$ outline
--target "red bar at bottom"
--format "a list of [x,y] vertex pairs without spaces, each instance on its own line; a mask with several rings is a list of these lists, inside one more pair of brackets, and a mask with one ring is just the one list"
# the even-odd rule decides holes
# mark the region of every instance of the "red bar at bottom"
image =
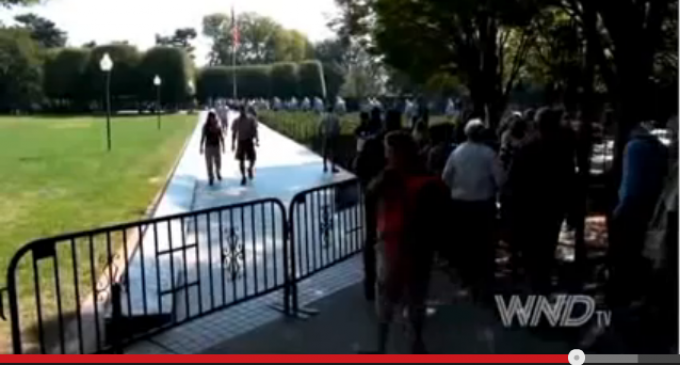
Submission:
[[0,355],[0,363],[569,363],[567,354],[558,354],[556,355]]

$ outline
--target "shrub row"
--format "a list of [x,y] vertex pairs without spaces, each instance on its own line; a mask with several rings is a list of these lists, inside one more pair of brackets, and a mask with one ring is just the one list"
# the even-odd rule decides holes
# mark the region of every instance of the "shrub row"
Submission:
[[136,47],[125,44],[114,44],[92,48],[71,48],[61,49],[51,52],[45,61],[43,86],[45,95],[54,104],[70,108],[79,105],[83,106],[95,102],[101,102],[105,94],[106,82],[106,74],[100,68],[100,62],[104,54],[108,53],[114,64],[111,74],[110,87],[112,100],[129,100],[139,102],[155,102],[157,95],[157,89],[153,82],[154,76],[159,75],[162,81],[161,90],[161,99],[164,104],[176,105],[187,101],[191,94],[189,83],[193,78],[193,63],[184,50],[170,47],[154,47],[143,53],[138,51]]
[[325,88],[327,98],[334,98],[340,88],[342,81],[342,75],[335,68],[323,65],[317,61],[304,61],[299,63],[276,63],[269,65],[241,66],[232,67],[224,66],[206,67],[199,71],[197,78],[197,98],[202,102],[218,98],[232,98],[234,94],[234,78],[237,86],[236,94],[237,98],[269,98],[278,97],[282,99],[323,96]]

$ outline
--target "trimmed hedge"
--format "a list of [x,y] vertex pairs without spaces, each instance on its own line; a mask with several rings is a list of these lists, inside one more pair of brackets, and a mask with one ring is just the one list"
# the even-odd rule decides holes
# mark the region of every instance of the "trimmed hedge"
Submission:
[[300,93],[302,96],[319,97],[324,97],[324,87],[325,79],[322,83],[323,77],[322,79],[323,70],[320,62],[316,61],[303,61],[298,66],[299,83]]
[[[296,111],[298,112],[281,111],[277,112],[271,111],[260,111],[258,114],[258,119],[271,128],[320,154],[322,153],[322,142],[318,134],[320,118],[319,114]],[[335,162],[339,165],[346,169],[351,170],[353,161],[356,154],[356,143],[354,131],[360,121],[357,113],[343,115],[340,120],[341,129],[341,133],[337,141]]]
[[177,105],[187,101],[190,96],[189,94],[188,81],[192,79],[193,68],[191,60],[187,54],[182,49],[170,47],[155,47],[150,49],[145,53],[139,66],[140,85],[138,91],[138,96],[140,100],[149,101],[155,101],[157,97],[157,89],[153,82],[155,75],[160,76],[162,82],[160,87],[161,95],[161,100],[164,105]]
[[298,65],[294,63],[277,63],[270,66],[271,68],[272,96],[284,99],[288,99],[294,97],[300,97],[301,95],[299,86],[300,82],[299,78]]
[[[235,74],[237,81],[237,94],[239,98],[270,98],[277,97],[283,99],[323,96],[323,83],[330,84],[332,88],[327,88],[327,97],[334,97],[339,89],[338,80],[341,76],[336,75],[335,70],[330,70],[326,75],[326,68],[320,62],[311,60],[298,63],[287,62],[268,65],[241,66],[233,67],[223,66],[207,67],[200,70],[197,79],[197,97],[201,102],[205,102],[212,98],[233,98],[233,79]],[[325,76],[325,80],[321,77]]]
[[106,75],[100,68],[100,61],[104,54],[108,52],[114,64],[111,74],[110,87],[113,109],[138,107],[141,102],[156,102],[157,92],[152,80],[157,74],[162,78],[161,95],[162,103],[167,106],[177,106],[187,102],[191,96],[188,84],[193,78],[194,66],[186,51],[178,48],[164,47],[155,47],[140,53],[135,46],[124,44],[111,44],[93,48],[67,48],[50,50],[42,66],[44,75],[43,88],[53,110],[73,111],[78,110],[88,110],[93,106],[102,107],[105,93]]
[[237,92],[239,97],[250,98],[256,98],[260,97],[267,98],[271,97],[271,89],[272,85],[271,81],[270,68],[266,66],[256,65],[258,66],[244,66],[236,69],[237,84],[238,88]]
[[227,98],[232,97],[233,89],[233,76],[230,67],[220,66],[201,69],[199,73],[196,82],[196,95],[199,100],[204,101],[217,98]]

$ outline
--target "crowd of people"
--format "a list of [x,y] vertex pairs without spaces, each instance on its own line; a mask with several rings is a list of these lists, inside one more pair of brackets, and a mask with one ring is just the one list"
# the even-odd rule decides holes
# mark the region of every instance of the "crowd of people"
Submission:
[[[409,100],[401,107],[384,107],[377,99],[369,99],[362,105],[356,130],[356,156],[353,168],[365,192],[367,237],[364,252],[366,300],[376,301],[380,322],[378,330],[378,352],[385,352],[390,325],[398,307],[407,306],[406,314],[412,327],[412,352],[426,352],[422,335],[430,275],[435,259],[444,261],[477,301],[487,304],[496,292],[496,252],[501,240],[509,247],[512,278],[526,292],[549,296],[560,290],[553,282],[557,262],[555,253],[564,221],[571,226],[581,198],[578,181],[578,162],[582,154],[581,124],[574,115],[552,107],[511,112],[496,130],[490,130],[483,118],[463,112],[460,102],[449,100],[445,112],[448,118],[459,122],[429,126],[429,107]],[[655,312],[654,319],[677,318],[677,233],[678,229],[677,116],[669,124],[671,145],[663,144],[651,131],[650,125],[641,122],[633,131],[625,148],[618,203],[611,215],[608,245],[606,305],[613,311],[613,324],[620,325],[633,308],[645,307],[646,313]],[[256,109],[317,111],[320,115],[318,134],[322,139],[323,171],[338,172],[335,162],[336,144],[341,128],[339,115],[347,110],[341,97],[328,106],[318,98],[287,102],[256,100],[239,104],[240,115],[232,124],[232,149],[240,163],[243,186],[252,178],[258,143]],[[224,133],[228,127],[226,104],[222,103],[209,113],[201,144],[201,152],[205,153],[210,183],[220,179],[220,156],[225,150]],[[677,344],[677,334],[672,326],[664,332],[667,346]],[[595,328],[595,338],[602,334],[603,328]]]
[[[536,111],[514,112],[501,125],[498,131],[491,131],[480,118],[470,117],[458,128],[448,124],[428,127],[428,114],[425,110],[412,114],[409,128],[403,128],[402,113],[396,110],[381,111],[378,107],[360,114],[360,124],[356,130],[357,152],[354,169],[366,193],[367,239],[364,252],[366,299],[377,301],[380,323],[378,333],[378,352],[385,352],[389,327],[397,306],[404,305],[412,329],[414,353],[425,352],[422,333],[429,278],[436,257],[445,260],[476,299],[485,302],[494,297],[496,256],[499,239],[510,245],[513,279],[525,284],[530,293],[551,296],[557,289],[552,281],[556,266],[555,253],[563,223],[575,210],[579,123],[572,123],[574,117],[558,109],[545,107]],[[613,310],[614,324],[640,300],[645,300],[647,311],[677,318],[677,240],[677,137],[669,148],[651,134],[649,126],[642,122],[634,131],[625,149],[618,205],[613,213],[608,262],[607,305]],[[666,345],[677,344],[676,335],[669,330]],[[642,285],[644,280],[653,280],[656,285]],[[670,128],[677,131],[677,119]]]

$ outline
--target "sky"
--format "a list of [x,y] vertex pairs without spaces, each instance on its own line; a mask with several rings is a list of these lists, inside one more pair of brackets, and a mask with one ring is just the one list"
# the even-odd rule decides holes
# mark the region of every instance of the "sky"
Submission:
[[[16,7],[9,10],[1,9],[0,19],[6,24],[11,24],[15,15],[32,12],[51,20],[61,29],[68,33],[69,46],[78,46],[94,40],[98,44],[126,40],[143,50],[154,45],[156,34],[172,34],[176,28],[194,27],[200,35],[203,15],[219,12],[230,14],[232,5],[237,13],[251,11],[273,18],[286,28],[298,30],[306,34],[312,42],[332,37],[333,33],[327,26],[328,21],[337,10],[333,0],[47,0],[40,4],[28,7]],[[201,35],[195,42],[196,50],[196,62],[200,65],[205,64],[210,42]]]

